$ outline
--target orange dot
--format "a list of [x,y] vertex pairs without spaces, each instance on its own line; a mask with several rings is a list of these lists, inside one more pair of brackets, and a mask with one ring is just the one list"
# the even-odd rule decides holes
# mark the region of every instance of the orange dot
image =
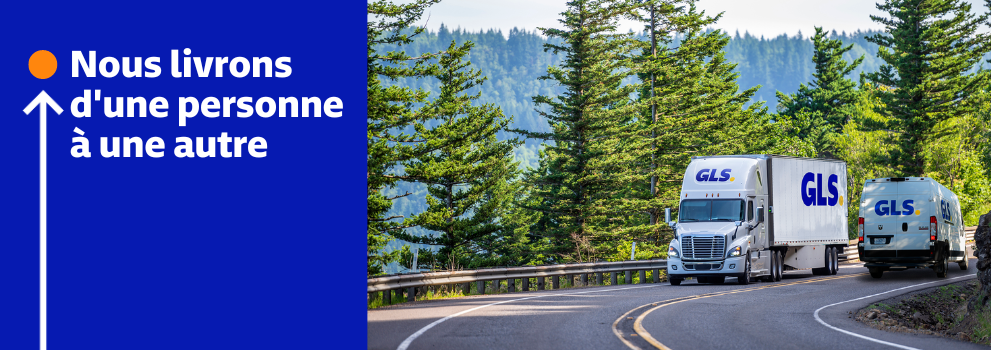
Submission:
[[32,54],[29,60],[29,70],[33,76],[39,79],[46,79],[52,76],[55,72],[57,68],[57,61],[54,55],[50,52],[46,50],[40,50]]

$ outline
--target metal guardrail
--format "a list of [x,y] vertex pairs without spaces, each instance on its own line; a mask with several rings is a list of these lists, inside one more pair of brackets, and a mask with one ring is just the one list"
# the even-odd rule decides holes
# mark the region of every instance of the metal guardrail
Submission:
[[[858,245],[856,240],[851,240],[849,245],[845,247],[843,253],[839,255],[841,261],[855,260],[859,260]],[[965,242],[972,242],[974,239],[974,235],[978,226],[971,226],[969,227],[965,227]]]
[[[632,275],[639,271],[641,283],[659,282],[658,271],[667,269],[667,261],[662,259],[653,260],[586,263],[533,266],[489,268],[482,269],[400,274],[368,278],[367,290],[369,294],[381,292],[384,302],[389,304],[393,290],[397,296],[405,294],[408,299],[415,299],[418,290],[424,287],[446,285],[461,285],[467,293],[470,289],[470,284],[474,283],[478,294],[485,294],[485,281],[507,281],[507,287],[510,292],[515,292],[515,281],[520,279],[522,292],[531,290],[530,279],[537,279],[537,290],[544,290],[545,278],[550,277],[554,279],[552,285],[556,290],[559,286],[559,278],[563,276],[573,279],[579,275],[582,285],[603,283],[603,274],[609,274],[611,284],[616,284],[619,272],[625,273],[626,284],[632,283]],[[858,260],[857,241],[852,239],[839,256],[842,261]],[[966,241],[973,241],[977,226],[965,228]],[[647,270],[654,270],[653,277],[649,282],[645,275]],[[595,274],[595,282],[590,281],[591,274]]]
[[[478,294],[484,294],[486,281],[507,281],[510,293],[515,290],[515,280],[520,280],[523,292],[530,290],[530,278],[537,278],[536,286],[540,290],[544,289],[544,278],[550,277],[554,278],[553,286],[558,288],[560,276],[582,276],[581,280],[583,284],[589,284],[589,274],[595,274],[595,284],[602,284],[603,274],[610,274],[610,282],[615,285],[618,273],[625,272],[626,283],[632,283],[632,275],[636,272],[640,272],[640,283],[647,283],[646,270],[654,270],[652,282],[658,282],[658,272],[667,268],[667,261],[662,259],[651,260],[563,264],[555,265],[491,268],[484,269],[400,274],[368,278],[367,293],[395,290],[397,295],[404,293],[415,296],[419,288],[428,286],[449,285],[462,285],[467,292],[470,283],[475,283]],[[392,292],[382,293],[384,301],[389,302]]]

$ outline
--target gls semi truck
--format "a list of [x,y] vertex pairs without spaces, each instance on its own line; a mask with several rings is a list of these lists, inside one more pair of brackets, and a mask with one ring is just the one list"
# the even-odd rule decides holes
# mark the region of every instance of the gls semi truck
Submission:
[[909,268],[933,268],[938,278],[946,278],[949,263],[956,262],[963,271],[968,269],[963,221],[957,195],[931,178],[910,177],[906,178],[883,178],[866,180],[862,196],[858,226],[858,248],[860,257],[874,278],[880,278],[886,270],[903,270]]
[[815,275],[836,274],[838,269],[838,253],[848,244],[846,164],[842,161],[770,155],[736,155],[724,156],[693,157],[684,175],[677,222],[666,218],[676,233],[669,246],[667,274],[671,285],[678,285],[687,277],[694,277],[701,283],[724,283],[726,277],[736,277],[739,284],[749,284],[753,277],[772,282],[780,280],[784,269],[811,269]]

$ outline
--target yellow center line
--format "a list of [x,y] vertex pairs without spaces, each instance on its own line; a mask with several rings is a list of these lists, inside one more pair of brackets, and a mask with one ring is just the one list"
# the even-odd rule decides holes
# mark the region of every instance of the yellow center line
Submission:
[[640,337],[658,349],[667,350],[672,350],[658,341],[648,332],[642,327],[642,322],[645,317],[652,312],[665,306],[671,305],[687,301],[695,300],[732,294],[742,293],[764,289],[835,280],[867,275],[867,273],[857,274],[827,277],[756,287],[699,295],[674,299],[665,301],[659,301],[643,305],[633,309],[624,314],[614,322],[613,327],[614,334],[625,344],[632,349],[639,350],[640,348],[626,340],[618,330],[618,323],[630,314],[637,310],[647,306],[651,306],[663,302],[664,304],[658,305],[644,312],[637,317],[634,323],[634,330]]

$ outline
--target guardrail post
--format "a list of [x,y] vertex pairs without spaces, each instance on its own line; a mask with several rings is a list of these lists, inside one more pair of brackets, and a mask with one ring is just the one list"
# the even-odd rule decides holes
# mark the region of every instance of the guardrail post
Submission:
[[527,292],[531,289],[530,288],[529,278],[521,278],[521,291],[526,292]]
[[581,274],[581,286],[587,286],[588,284],[588,274]]
[[595,275],[596,277],[595,281],[596,285],[602,285],[603,283],[603,276],[601,272],[597,272]]
[[415,301],[415,298],[416,288],[412,287],[409,287],[407,290],[407,299],[406,299],[408,302],[413,301]]
[[509,293],[515,292],[515,279],[511,279],[513,278],[507,280],[507,289]]
[[390,305],[391,303],[391,293],[392,291],[387,289],[382,291],[382,304],[385,305]]
[[632,284],[632,279],[633,271],[631,270],[627,270],[629,271],[625,271],[625,283],[628,284]]
[[617,276],[618,272],[611,272],[609,273],[610,277],[610,284],[613,285],[617,285]]
[[644,284],[648,283],[646,277],[646,270],[640,270],[639,273],[640,284]]
[[538,277],[537,280],[537,289],[538,291],[545,290],[545,277]]
[[659,283],[659,269],[653,269],[652,274],[652,279],[653,283]]
[[482,281],[480,280],[475,282],[476,284],[476,288],[477,294],[482,295],[486,294],[485,293],[485,281]]
[[555,275],[555,276],[552,277],[552,288],[555,290],[560,289],[560,276]]
[[471,291],[471,283],[469,282],[463,284],[463,294],[465,295],[469,295]]

